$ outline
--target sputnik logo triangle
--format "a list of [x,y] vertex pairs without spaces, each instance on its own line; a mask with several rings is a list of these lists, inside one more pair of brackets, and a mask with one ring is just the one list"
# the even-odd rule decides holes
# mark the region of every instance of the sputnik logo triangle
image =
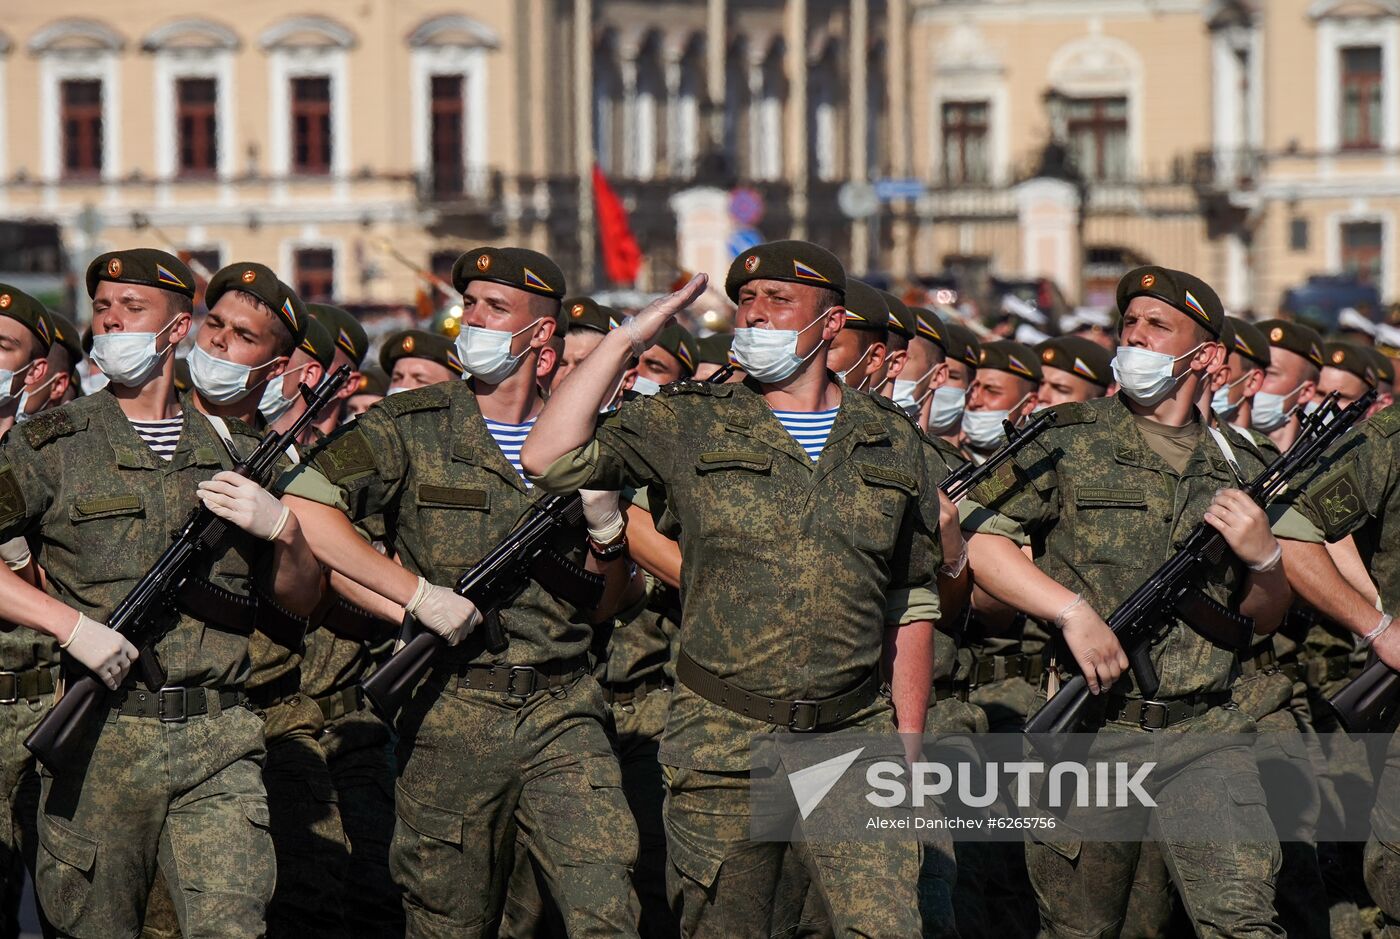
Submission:
[[865,749],[860,747],[789,774],[788,779],[803,820],[807,819]]

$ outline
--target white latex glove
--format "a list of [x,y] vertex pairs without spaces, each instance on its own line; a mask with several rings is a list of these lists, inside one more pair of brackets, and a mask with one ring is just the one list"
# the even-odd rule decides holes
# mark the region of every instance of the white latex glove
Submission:
[[260,539],[274,542],[284,529],[291,511],[275,497],[252,481],[231,471],[223,471],[198,486],[198,497],[213,513]]
[[708,284],[708,276],[702,273],[695,275],[679,289],[657,299],[633,316],[626,319],[623,324],[624,333],[631,343],[634,351],[639,355],[650,347],[660,333],[675,317],[703,294]]
[[481,614],[470,600],[445,587],[433,585],[420,575],[416,592],[405,608],[426,628],[440,636],[453,646],[461,642],[482,620]]
[[609,490],[579,490],[589,537],[598,544],[607,545],[615,541],[624,529],[624,516],[620,507],[620,492]]
[[1059,612],[1055,619],[1070,650],[1084,675],[1090,692],[1096,695],[1112,686],[1129,666],[1128,659],[1116,636],[1102,618],[1080,596]]
[[109,689],[116,690],[127,675],[133,662],[138,656],[138,651],[129,641],[112,629],[80,613],[77,624],[67,640],[59,646],[66,651],[95,674]]
[[19,571],[24,569],[31,559],[31,553],[25,538],[20,536],[0,544],[0,559],[13,571]]

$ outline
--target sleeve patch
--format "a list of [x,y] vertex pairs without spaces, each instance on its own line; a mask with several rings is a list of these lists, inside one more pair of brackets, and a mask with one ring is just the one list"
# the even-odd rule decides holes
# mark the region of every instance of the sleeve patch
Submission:
[[54,439],[74,433],[75,428],[66,408],[58,408],[46,412],[20,426],[30,447],[37,450]]
[[1308,493],[1308,498],[1328,533],[1344,531],[1366,512],[1361,496],[1361,488],[1352,463],[1348,462],[1322,476]]
[[8,525],[24,517],[26,510],[24,497],[11,467],[7,465],[0,469],[0,526]]
[[341,484],[356,477],[374,473],[377,468],[370,445],[360,430],[355,429],[347,432],[323,449],[315,459],[316,465],[331,483]]
[[1004,496],[1020,487],[1023,481],[1019,468],[1014,461],[1008,459],[974,489],[971,494],[976,501],[986,506],[993,505]]

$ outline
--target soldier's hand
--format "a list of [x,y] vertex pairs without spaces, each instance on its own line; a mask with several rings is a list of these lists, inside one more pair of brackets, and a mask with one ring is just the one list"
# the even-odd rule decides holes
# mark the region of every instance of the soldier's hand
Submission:
[[125,678],[138,655],[137,649],[123,636],[106,626],[80,613],[77,623],[67,639],[59,646],[89,669],[111,690],[116,690]]
[[251,480],[231,471],[222,471],[207,481],[199,483],[196,494],[210,511],[257,538],[273,542],[282,533],[290,517],[290,510],[275,497]]
[[1063,609],[1055,619],[1071,652],[1083,673],[1090,692],[1095,695],[1112,686],[1129,666],[1128,660],[1116,636],[1097,612],[1079,597]]
[[1392,670],[1400,672],[1400,627],[1386,627],[1373,641],[1371,647],[1381,661]]
[[470,600],[445,587],[433,585],[420,575],[416,592],[405,608],[407,612],[413,615],[422,625],[454,646],[461,642],[482,620],[481,614]]
[[1281,558],[1281,547],[1273,534],[1266,513],[1251,499],[1239,489],[1224,489],[1217,492],[1213,501],[1204,516],[1204,520],[1222,534],[1232,550],[1246,565],[1255,570],[1268,570]]
[[611,544],[620,536],[625,527],[625,519],[620,507],[620,492],[612,490],[585,490],[579,490],[589,537],[600,545]]
[[624,323],[624,328],[634,347],[648,347],[681,310],[686,308],[703,294],[708,284],[708,276],[700,272],[679,289],[652,302]]

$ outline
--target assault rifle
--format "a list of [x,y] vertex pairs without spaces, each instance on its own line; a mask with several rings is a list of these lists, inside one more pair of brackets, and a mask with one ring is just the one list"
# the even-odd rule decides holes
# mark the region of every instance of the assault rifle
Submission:
[[[1202,579],[1223,562],[1229,547],[1222,534],[1203,520],[1191,531],[1182,547],[1105,620],[1127,652],[1139,690],[1148,700],[1156,696],[1160,682],[1150,656],[1152,636],[1163,621],[1174,613],[1213,644],[1239,652],[1249,647],[1253,638],[1253,621],[1217,603],[1198,588]],[[1289,482],[1312,465],[1363,416],[1375,398],[1374,389],[1329,420],[1321,419],[1322,407],[1304,424],[1296,443],[1242,489],[1260,508],[1266,508],[1284,492]],[[1072,676],[1025,725],[1026,734],[1055,734],[1075,729],[1091,696],[1083,674]]]
[[1349,682],[1327,701],[1345,732],[1353,734],[1369,732],[1377,728],[1391,714],[1400,697],[1400,675],[1373,654],[1361,674]]
[[1008,439],[1006,443],[979,465],[965,463],[946,477],[941,487],[945,495],[953,502],[957,502],[1015,456],[1041,433],[1055,424],[1057,419],[1054,410],[1045,410],[1036,415],[1026,426],[1018,430],[1008,421],[1004,422]]
[[[201,504],[193,510],[162,555],[114,609],[107,623],[141,650],[136,663],[143,683],[151,692],[159,692],[167,677],[153,650],[160,628],[161,616],[174,602],[202,559],[223,546],[232,525]],[[43,765],[55,771],[65,765],[65,758],[99,716],[107,701],[108,688],[91,672],[67,684],[63,694],[23,743]],[[321,382],[313,393],[305,384],[298,388],[308,407],[284,433],[268,433],[247,457],[238,461],[232,470],[265,488],[270,482],[278,460],[332,400],[349,378],[350,366],[343,366]]]

